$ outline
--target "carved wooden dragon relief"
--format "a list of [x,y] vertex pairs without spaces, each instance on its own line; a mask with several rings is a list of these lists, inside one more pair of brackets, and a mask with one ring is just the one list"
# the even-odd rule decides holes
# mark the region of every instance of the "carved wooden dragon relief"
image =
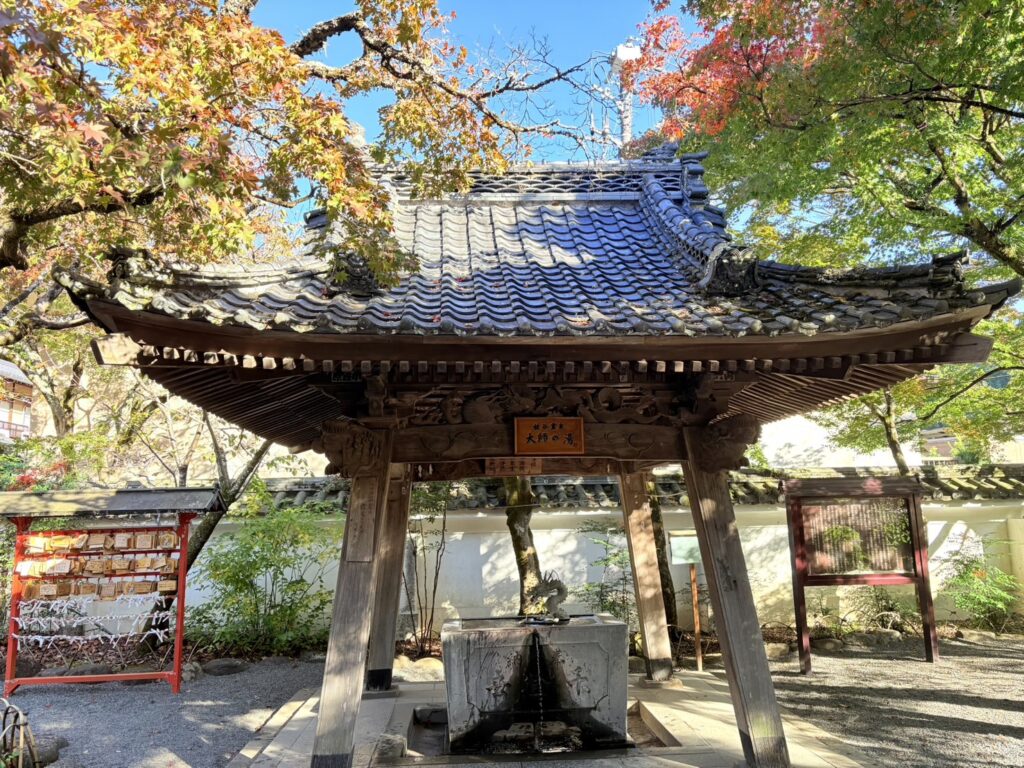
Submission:
[[700,469],[710,472],[737,469],[748,464],[744,454],[749,446],[757,441],[760,435],[761,426],[756,417],[748,414],[737,414],[694,431],[699,436],[689,444],[691,459]]
[[351,420],[330,420],[323,423],[320,444],[320,448],[330,461],[327,470],[327,474],[339,474],[346,477],[355,477],[361,474],[377,471],[389,457],[384,456],[385,438],[383,433],[368,429]]
[[518,416],[542,416],[546,415],[577,416],[589,423],[620,424],[656,424],[669,425],[678,423],[676,412],[685,404],[664,402],[645,392],[627,399],[621,389],[609,386],[590,388],[547,386],[535,387],[519,384],[509,384],[497,389],[481,390],[452,389],[445,392],[437,406],[414,413],[408,423],[417,426],[440,425],[476,425],[503,424]]

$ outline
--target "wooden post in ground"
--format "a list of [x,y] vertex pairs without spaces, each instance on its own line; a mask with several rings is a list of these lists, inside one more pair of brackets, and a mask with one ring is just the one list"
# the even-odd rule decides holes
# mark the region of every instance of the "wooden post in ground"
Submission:
[[911,526],[911,537],[914,554],[916,581],[916,587],[922,619],[926,661],[931,662],[938,660],[939,651],[934,608],[930,584],[928,557],[928,541],[927,526],[924,520],[920,504],[920,495],[914,494],[908,497]]
[[700,548],[744,755],[750,768],[788,768],[790,764],[787,747],[729,491],[726,469],[738,465],[746,445],[756,439],[759,429],[756,421],[735,417],[709,427],[691,427],[684,430],[688,460],[683,464],[689,501]]
[[789,529],[795,621],[799,653],[800,672],[805,675],[811,674],[812,667],[809,626],[807,619],[806,594],[806,581],[808,574],[808,561],[806,549],[805,531],[802,517],[802,502],[799,498],[787,497],[787,514],[789,518]]
[[341,422],[328,429],[325,424],[324,449],[332,463],[328,469],[353,478],[337,580],[311,768],[352,768],[355,729],[363,687],[374,590],[378,534],[387,498],[392,436],[390,432],[370,430]]
[[395,651],[395,639],[401,590],[411,493],[411,472],[408,465],[402,465],[398,472],[392,472],[387,497],[387,501],[378,541],[373,613],[369,637],[366,679],[366,691],[386,691],[391,689]]
[[625,528],[632,569],[648,679],[656,681],[666,680],[671,677],[673,666],[672,652],[665,613],[654,531],[651,516],[651,509],[644,473],[622,473],[619,478]]
[[696,668],[698,672],[703,671],[703,657],[701,627],[701,621],[697,572],[697,565],[691,563],[689,567],[689,573],[693,619],[694,631],[695,657]]

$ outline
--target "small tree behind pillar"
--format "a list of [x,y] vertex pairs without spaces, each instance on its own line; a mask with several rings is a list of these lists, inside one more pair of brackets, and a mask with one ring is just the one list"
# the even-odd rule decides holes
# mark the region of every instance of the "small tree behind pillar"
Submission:
[[529,477],[509,477],[504,479],[506,499],[506,521],[510,534],[520,582],[519,599],[519,615],[540,615],[554,612],[567,594],[564,584],[552,573],[546,575],[542,572],[530,524],[533,512],[539,507]]

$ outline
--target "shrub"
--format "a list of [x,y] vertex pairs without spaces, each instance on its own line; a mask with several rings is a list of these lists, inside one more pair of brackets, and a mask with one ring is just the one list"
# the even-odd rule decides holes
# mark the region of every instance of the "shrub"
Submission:
[[[439,637],[434,628],[441,572],[447,545],[447,511],[452,495],[454,485],[450,482],[414,483],[411,493],[410,514],[407,532],[407,544],[418,572],[415,578],[409,580],[403,567],[402,583],[410,616],[410,630],[416,658],[428,657],[439,645]],[[432,533],[427,527],[440,519],[439,530]]]
[[1003,631],[1014,615],[1014,605],[1018,598],[1020,584],[1014,576],[1006,573],[997,567],[984,555],[973,553],[962,553],[950,561],[953,575],[946,581],[944,588],[951,598],[958,611],[962,611],[973,626],[999,631]]
[[866,630],[891,629],[904,633],[917,632],[920,628],[920,613],[916,602],[898,597],[883,587],[870,587],[866,586],[853,589],[849,596],[850,603],[859,620],[860,625]]
[[245,513],[238,531],[213,539],[206,547],[195,568],[194,584],[207,592],[208,601],[191,609],[186,629],[189,638],[215,652],[242,655],[296,654],[305,649],[324,645],[329,631],[329,608],[333,595],[321,582],[327,568],[337,561],[341,532],[323,525],[323,516],[301,507],[277,510],[264,514]]
[[590,537],[592,541],[601,547],[605,554],[589,564],[602,569],[601,581],[591,582],[573,590],[574,596],[591,610],[600,613],[608,613],[627,624],[631,630],[637,630],[639,623],[630,559],[622,527],[609,528],[590,522],[578,529],[582,533],[597,533],[600,537]]

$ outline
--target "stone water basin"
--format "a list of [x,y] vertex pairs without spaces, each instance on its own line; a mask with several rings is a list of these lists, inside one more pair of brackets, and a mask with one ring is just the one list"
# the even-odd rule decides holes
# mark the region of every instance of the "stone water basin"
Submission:
[[447,699],[449,752],[548,752],[621,747],[626,744],[627,666],[627,626],[607,614],[575,616],[562,623],[532,623],[519,617],[455,620],[444,623],[441,635]]

